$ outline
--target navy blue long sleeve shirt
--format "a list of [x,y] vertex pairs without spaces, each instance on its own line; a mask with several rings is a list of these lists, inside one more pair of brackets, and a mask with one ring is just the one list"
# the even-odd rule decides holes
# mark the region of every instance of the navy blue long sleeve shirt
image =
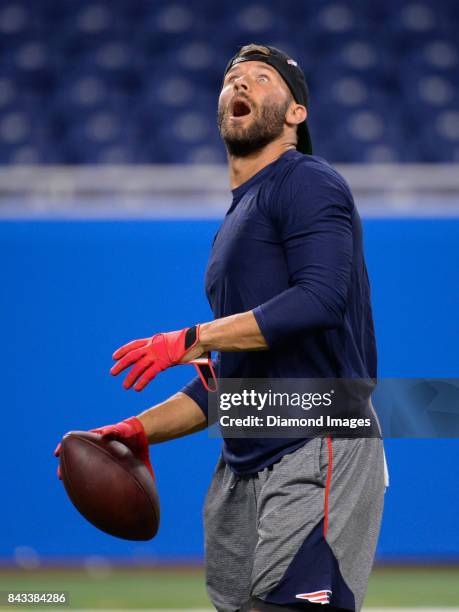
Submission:
[[[224,378],[376,378],[377,362],[369,283],[363,250],[361,221],[348,185],[342,177],[322,159],[290,150],[233,191],[233,201],[214,240],[205,276],[206,293],[215,319],[252,310],[269,348],[265,351],[221,352],[216,359],[217,376]],[[223,457],[235,473],[248,473],[258,471],[304,444],[308,439],[228,439],[223,443]],[[196,401],[207,415],[207,394],[197,376],[182,391]]]

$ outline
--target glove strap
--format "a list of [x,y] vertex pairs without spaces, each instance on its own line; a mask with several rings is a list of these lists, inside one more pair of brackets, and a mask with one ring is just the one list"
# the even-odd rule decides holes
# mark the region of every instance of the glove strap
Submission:
[[[200,378],[205,388],[209,392],[216,392],[218,389],[217,377],[213,366],[210,353],[206,353],[206,354],[194,360],[190,361],[195,367]],[[200,325],[196,325],[187,329],[185,336],[185,348],[187,351],[195,345],[199,341],[200,329]]]
[[123,423],[128,424],[132,432],[138,436],[139,441],[143,446],[148,448],[149,445],[145,430],[141,422],[137,417],[134,416],[124,420]]
[[208,352],[206,357],[202,357],[191,362],[195,367],[205,388],[209,392],[215,392],[218,390],[218,386],[217,377],[214,370],[211,358]]
[[122,423],[127,424],[133,433],[136,437],[136,442],[139,446],[138,451],[141,459],[145,464],[151,475],[155,480],[155,474],[150,461],[149,454],[149,445],[147,436],[144,428],[141,422],[137,417],[134,416],[124,420]]

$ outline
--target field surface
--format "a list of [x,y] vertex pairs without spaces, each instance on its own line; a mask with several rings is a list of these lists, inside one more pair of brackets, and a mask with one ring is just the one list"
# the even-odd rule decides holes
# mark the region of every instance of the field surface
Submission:
[[[69,594],[70,605],[65,607],[35,606],[3,605],[0,609],[15,611],[37,609],[122,610],[212,610],[205,589],[203,570],[199,568],[183,569],[117,569],[101,568],[96,570],[54,570],[25,571],[0,570],[0,591],[42,591],[65,591]],[[390,567],[375,569],[372,575],[364,608],[397,608],[412,609],[423,608],[424,612],[446,607],[459,609],[459,567],[439,568],[435,567],[409,568]]]

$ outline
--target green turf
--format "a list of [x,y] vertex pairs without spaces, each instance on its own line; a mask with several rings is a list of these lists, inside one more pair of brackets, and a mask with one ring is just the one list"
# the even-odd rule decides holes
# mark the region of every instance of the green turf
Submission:
[[439,607],[444,606],[459,607],[459,571],[458,567],[442,568],[426,568],[411,569],[403,568],[381,568],[373,571],[370,581],[366,599],[365,606],[380,607]]
[[151,570],[125,571],[117,570],[106,576],[92,577],[83,571],[50,572],[8,575],[4,573],[0,574],[0,591],[10,590],[67,591],[70,596],[70,608],[106,608],[133,609],[210,607],[206,594],[202,571],[159,571]]
[[[12,590],[45,591],[68,591],[71,599],[70,608],[133,609],[177,608],[181,609],[204,608],[211,608],[205,592],[203,571],[198,569],[184,570],[123,570],[117,569],[106,575],[93,577],[83,570],[51,571],[24,571],[20,572],[0,571],[0,591]],[[455,568],[379,568],[374,571],[371,578],[365,607],[419,607],[459,606],[459,569]],[[14,607],[9,606],[0,608],[12,610]]]

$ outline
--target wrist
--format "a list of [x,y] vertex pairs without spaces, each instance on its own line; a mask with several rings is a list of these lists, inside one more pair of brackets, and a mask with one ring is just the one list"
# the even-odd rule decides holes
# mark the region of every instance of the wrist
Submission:
[[213,350],[211,339],[211,330],[212,322],[207,322],[209,323],[204,323],[199,325],[199,330],[197,347],[200,351],[200,354],[207,353]]
[[[147,422],[146,413],[143,413],[133,418],[137,419],[136,420],[140,425],[142,430],[146,437],[148,437],[147,426]],[[139,429],[140,431],[140,426]]]

